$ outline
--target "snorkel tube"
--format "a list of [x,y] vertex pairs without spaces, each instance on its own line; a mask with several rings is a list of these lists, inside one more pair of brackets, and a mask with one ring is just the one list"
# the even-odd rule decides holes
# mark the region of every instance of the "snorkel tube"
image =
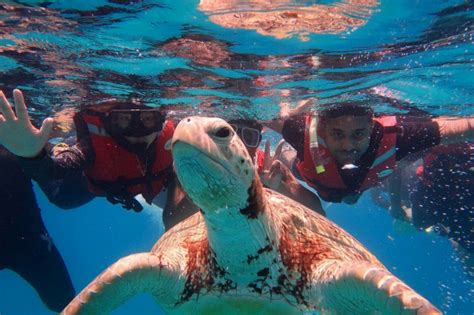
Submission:
[[316,114],[312,117],[309,129],[310,143],[310,148],[311,156],[312,156],[315,167],[316,173],[320,174],[326,171],[324,165],[323,160],[320,154],[319,149],[318,129],[319,123],[319,118],[317,114]]

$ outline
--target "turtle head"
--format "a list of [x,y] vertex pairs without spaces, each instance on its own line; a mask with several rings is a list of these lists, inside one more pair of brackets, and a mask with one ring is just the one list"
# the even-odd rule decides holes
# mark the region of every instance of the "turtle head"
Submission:
[[227,122],[219,118],[197,117],[189,117],[182,120],[178,125],[175,130],[172,142],[172,150],[175,168],[179,181],[188,195],[204,212],[222,209],[245,209],[248,205],[248,192],[255,178],[255,172],[253,162],[245,146],[233,129]]

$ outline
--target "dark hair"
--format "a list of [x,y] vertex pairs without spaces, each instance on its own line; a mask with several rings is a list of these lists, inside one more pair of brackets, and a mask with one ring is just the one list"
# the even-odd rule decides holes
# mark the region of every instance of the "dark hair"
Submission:
[[373,109],[371,107],[361,103],[347,102],[339,103],[322,108],[318,113],[318,116],[325,119],[330,119],[337,118],[343,116],[365,116],[370,119],[372,119],[374,115]]

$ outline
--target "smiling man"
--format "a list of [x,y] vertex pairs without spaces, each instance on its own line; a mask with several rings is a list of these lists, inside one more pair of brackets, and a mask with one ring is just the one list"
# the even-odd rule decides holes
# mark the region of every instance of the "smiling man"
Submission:
[[333,202],[355,203],[364,191],[378,184],[393,172],[398,162],[406,156],[443,143],[463,142],[474,137],[474,118],[449,118],[443,117],[434,119],[426,118],[386,116],[375,117],[371,108],[359,103],[341,103],[323,109],[315,115],[310,113],[298,114],[289,118],[275,120],[266,125],[281,133],[284,139],[296,149],[296,157],[290,164],[293,172],[316,190],[322,199]]

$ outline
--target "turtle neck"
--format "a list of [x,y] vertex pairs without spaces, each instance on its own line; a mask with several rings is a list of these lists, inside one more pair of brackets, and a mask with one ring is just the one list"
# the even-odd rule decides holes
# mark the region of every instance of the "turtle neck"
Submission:
[[[254,190],[257,194],[250,195],[248,203],[253,209],[243,209],[231,208],[219,209],[215,211],[208,211],[203,213],[208,235],[209,245],[218,265],[225,267],[226,272],[232,280],[238,283],[252,280],[256,274],[274,264],[273,260],[276,256],[275,253],[278,245],[274,243],[276,239],[275,227],[267,215],[271,214],[267,211],[265,201],[262,197],[263,189],[260,182],[254,180],[251,189],[248,191]],[[255,216],[252,216],[247,213],[255,209]],[[259,202],[254,198],[262,198]],[[257,210],[258,206],[262,207]]]

